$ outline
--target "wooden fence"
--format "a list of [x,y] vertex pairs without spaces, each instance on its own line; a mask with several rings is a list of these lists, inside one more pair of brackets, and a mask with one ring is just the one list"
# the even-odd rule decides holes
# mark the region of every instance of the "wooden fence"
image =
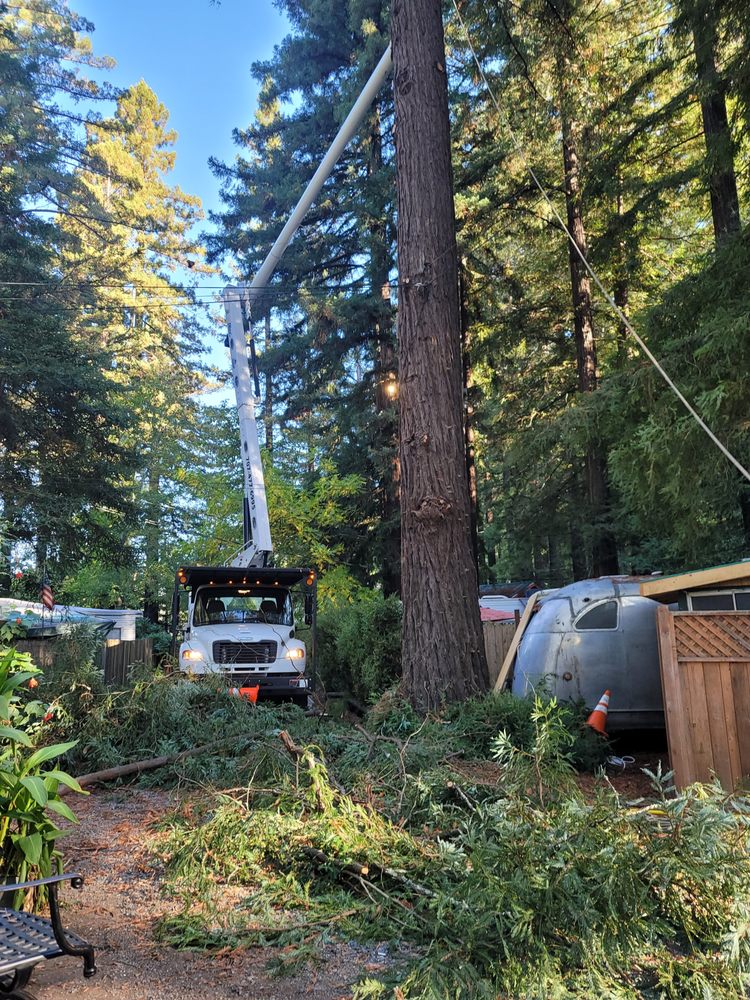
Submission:
[[[115,685],[126,684],[129,667],[135,663],[144,663],[150,666],[153,662],[153,640],[148,638],[132,640],[106,640],[101,652],[100,665],[103,670],[105,683]],[[55,660],[57,640],[53,637],[48,639],[20,640],[15,643],[19,651],[30,653],[35,664],[43,669],[53,664]]]
[[708,781],[714,773],[727,790],[733,790],[738,783],[750,775],[750,612],[671,612],[663,605],[657,615],[662,681],[669,750],[676,783],[680,788],[694,781]]
[[483,623],[483,630],[485,649],[489,671],[490,690],[492,690],[516,630],[516,623],[513,619],[508,621],[488,621]]
[[30,652],[33,662],[42,669],[46,667],[51,666],[54,661],[55,649],[55,639],[37,639],[33,640],[19,640],[14,643],[19,652]]
[[127,683],[129,667],[135,663],[143,663],[149,666],[153,663],[153,641],[149,638],[132,640],[107,640],[102,651],[102,662],[105,683],[111,685],[121,685]]

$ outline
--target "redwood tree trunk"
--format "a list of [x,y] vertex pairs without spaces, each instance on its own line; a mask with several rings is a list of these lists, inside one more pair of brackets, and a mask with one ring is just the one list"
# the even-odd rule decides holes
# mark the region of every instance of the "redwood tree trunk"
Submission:
[[[561,115],[567,222],[575,246],[569,244],[569,253],[579,389],[580,393],[591,393],[597,390],[597,360],[590,277],[576,248],[587,258],[587,241],[583,217],[580,178],[580,169],[577,145],[577,127],[569,112],[566,82],[570,67],[561,59],[559,67],[561,102]],[[597,434],[593,434],[587,447],[584,459],[585,484],[589,505],[592,575],[597,576],[618,573],[618,562],[615,540],[608,526],[609,498],[605,457]]]
[[[390,393],[396,382],[396,353],[392,317],[391,294],[389,279],[392,262],[389,250],[386,220],[388,208],[384,194],[372,208],[370,224],[370,288],[375,310],[374,319],[375,357],[375,402],[377,413],[376,451],[378,455],[378,472],[380,480],[380,579],[385,594],[399,594],[400,588],[399,467],[397,433],[398,418],[397,413],[398,399]],[[376,103],[371,120],[368,171],[368,176],[376,177],[383,171],[383,141],[380,104]]]
[[445,54],[440,0],[395,0],[392,21],[398,210],[400,434],[402,540],[403,674],[406,689],[414,706],[423,712],[487,689],[488,678],[479,611],[477,577],[472,553],[463,420],[461,341]]
[[733,159],[733,147],[726,106],[726,86],[718,70],[716,60],[716,15],[711,0],[699,0],[695,7],[693,15],[693,36],[707,156],[708,179],[715,239],[717,247],[740,229],[739,201]]

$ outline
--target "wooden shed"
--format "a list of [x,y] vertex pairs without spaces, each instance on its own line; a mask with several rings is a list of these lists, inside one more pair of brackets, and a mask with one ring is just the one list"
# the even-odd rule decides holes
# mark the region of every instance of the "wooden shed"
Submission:
[[657,617],[661,674],[669,750],[676,783],[680,788],[695,781],[709,781],[715,774],[728,791],[750,778],[750,562],[741,562],[667,577],[656,577],[641,584],[641,595],[662,602]]

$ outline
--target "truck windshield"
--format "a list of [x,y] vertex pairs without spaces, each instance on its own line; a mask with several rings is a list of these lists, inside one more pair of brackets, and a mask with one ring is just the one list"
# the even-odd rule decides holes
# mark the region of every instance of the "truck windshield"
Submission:
[[242,589],[214,587],[200,589],[196,597],[193,619],[193,626],[246,623],[262,623],[287,626],[293,626],[292,602],[289,592],[276,589]]

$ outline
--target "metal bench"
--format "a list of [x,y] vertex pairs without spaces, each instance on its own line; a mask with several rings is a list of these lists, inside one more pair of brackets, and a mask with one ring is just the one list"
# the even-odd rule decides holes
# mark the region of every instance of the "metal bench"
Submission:
[[0,885],[0,903],[4,894],[40,886],[48,886],[50,918],[8,907],[0,906],[0,998],[12,998],[16,1000],[34,1000],[33,994],[25,989],[31,977],[33,969],[39,962],[67,955],[83,958],[83,976],[92,977],[96,971],[93,947],[75,934],[65,934],[61,922],[57,894],[58,882],[69,882],[73,888],[82,888],[83,878],[77,874],[66,874],[15,884]]

